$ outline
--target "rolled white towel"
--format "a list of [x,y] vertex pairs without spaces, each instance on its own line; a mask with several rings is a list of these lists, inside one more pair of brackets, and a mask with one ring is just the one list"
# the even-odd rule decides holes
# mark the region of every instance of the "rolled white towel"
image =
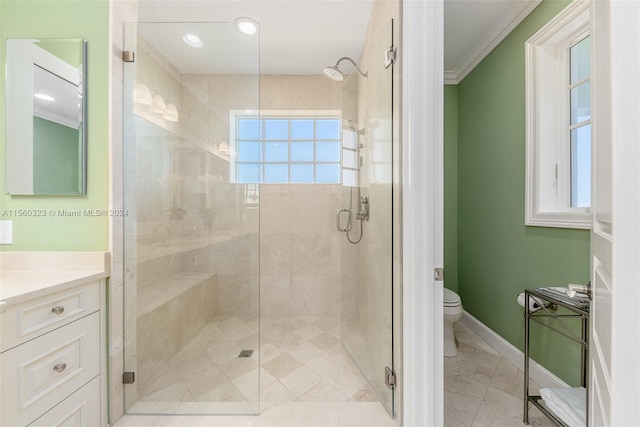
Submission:
[[576,387],[574,388],[543,388],[539,391],[546,406],[565,423],[571,427],[586,427],[586,389],[583,387]]

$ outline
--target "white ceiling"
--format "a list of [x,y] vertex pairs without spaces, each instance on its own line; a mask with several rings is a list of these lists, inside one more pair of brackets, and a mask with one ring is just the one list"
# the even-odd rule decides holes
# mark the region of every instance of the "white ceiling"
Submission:
[[[238,17],[246,16],[260,22],[259,45],[261,74],[320,74],[324,66],[334,64],[341,56],[349,56],[358,61],[360,57],[374,0],[168,0],[140,0],[139,5],[139,22],[232,22]],[[538,4],[541,0],[445,0],[445,78],[451,83],[457,83]],[[231,26],[190,26],[186,24],[176,24],[171,27],[140,27],[140,32],[183,73],[232,73],[241,70],[256,72],[256,40],[240,34]],[[181,41],[181,34],[192,27],[206,42],[202,49],[189,48]]]
[[452,83],[458,83],[542,1],[540,0],[444,0],[445,28],[445,38],[444,42],[445,54],[444,63],[445,67],[445,81]]
[[[259,41],[260,45],[260,74],[321,74],[323,66],[334,65],[341,56],[349,56],[358,61],[360,57],[374,0],[248,0],[214,0],[202,1],[180,0],[163,0],[159,1],[141,0],[139,4],[139,22],[232,22],[239,17],[249,17],[260,23]],[[166,34],[161,30],[153,43],[181,72],[205,71],[209,73],[227,72],[242,65],[242,56],[255,56],[255,50],[245,36],[236,31],[218,32],[226,44],[205,45],[191,55],[176,52],[172,47],[184,51],[186,47],[179,38],[179,44],[167,43]],[[249,70],[255,72],[255,64],[249,64]],[[146,32],[145,38],[152,37]]]

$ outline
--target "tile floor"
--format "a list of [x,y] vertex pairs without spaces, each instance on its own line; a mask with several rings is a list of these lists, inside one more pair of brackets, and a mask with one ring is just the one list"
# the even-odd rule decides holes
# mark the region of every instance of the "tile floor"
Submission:
[[[182,427],[227,426],[231,427],[284,426],[321,426],[332,427],[381,426],[396,427],[398,423],[390,418],[339,343],[339,326],[335,318],[298,317],[285,319],[270,318],[262,320],[261,350],[262,354],[260,403],[261,414],[257,416],[128,415],[119,420],[113,427]],[[459,345],[459,354],[454,358],[445,358],[444,365],[445,426],[467,426],[471,427],[492,426],[522,426],[522,372],[458,322],[455,327]],[[184,397],[184,389],[194,397],[199,394],[187,378],[175,382],[165,381],[164,388],[149,388],[147,398],[153,395],[169,399],[173,390],[180,390],[176,395]],[[230,374],[227,387],[236,389],[233,393],[217,395],[247,402],[259,398],[242,385],[241,376]],[[230,324],[240,325],[235,320],[228,322],[229,318],[220,317],[208,327],[206,334],[222,334],[242,340],[238,327],[227,329]],[[536,426],[554,425],[533,407],[530,411],[530,424]],[[206,340],[202,335],[195,341],[201,346]],[[531,383],[532,391],[537,391],[538,385]],[[224,329],[236,331],[225,334]]]
[[278,404],[292,402],[377,402],[378,398],[340,343],[340,326],[337,317],[300,316],[283,318],[265,317],[261,318],[260,353],[260,366],[258,366],[258,351],[248,358],[239,358],[238,354],[244,349],[257,350],[258,340],[255,324],[234,317],[218,316],[179,352],[162,366],[155,367],[147,377],[139,379],[138,401],[129,412],[138,414],[159,413],[204,413],[214,410],[222,413],[241,414],[256,411],[258,400],[262,410]]
[[[444,385],[445,427],[470,427],[523,426],[523,373],[458,321],[454,328],[459,347],[458,356],[444,359]],[[554,424],[532,406],[529,412],[529,424],[535,426],[554,426]],[[531,393],[538,393],[540,387],[531,380],[530,385]]]

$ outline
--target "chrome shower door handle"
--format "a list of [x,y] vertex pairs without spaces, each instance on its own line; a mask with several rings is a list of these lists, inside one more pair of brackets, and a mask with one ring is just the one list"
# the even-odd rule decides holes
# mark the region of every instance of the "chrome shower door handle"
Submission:
[[[336,228],[341,232],[347,232],[351,230],[351,211],[348,209],[341,209],[337,211],[336,216]],[[344,212],[348,213],[346,226],[345,227],[341,227],[341,217]]]

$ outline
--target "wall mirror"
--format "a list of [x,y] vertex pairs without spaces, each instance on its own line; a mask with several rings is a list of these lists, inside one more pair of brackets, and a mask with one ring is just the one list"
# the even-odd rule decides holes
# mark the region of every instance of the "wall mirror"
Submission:
[[86,116],[87,104],[86,66],[87,44],[84,39],[7,39],[6,44],[6,152],[5,160],[6,192],[12,195],[86,195],[86,158],[87,136]]

